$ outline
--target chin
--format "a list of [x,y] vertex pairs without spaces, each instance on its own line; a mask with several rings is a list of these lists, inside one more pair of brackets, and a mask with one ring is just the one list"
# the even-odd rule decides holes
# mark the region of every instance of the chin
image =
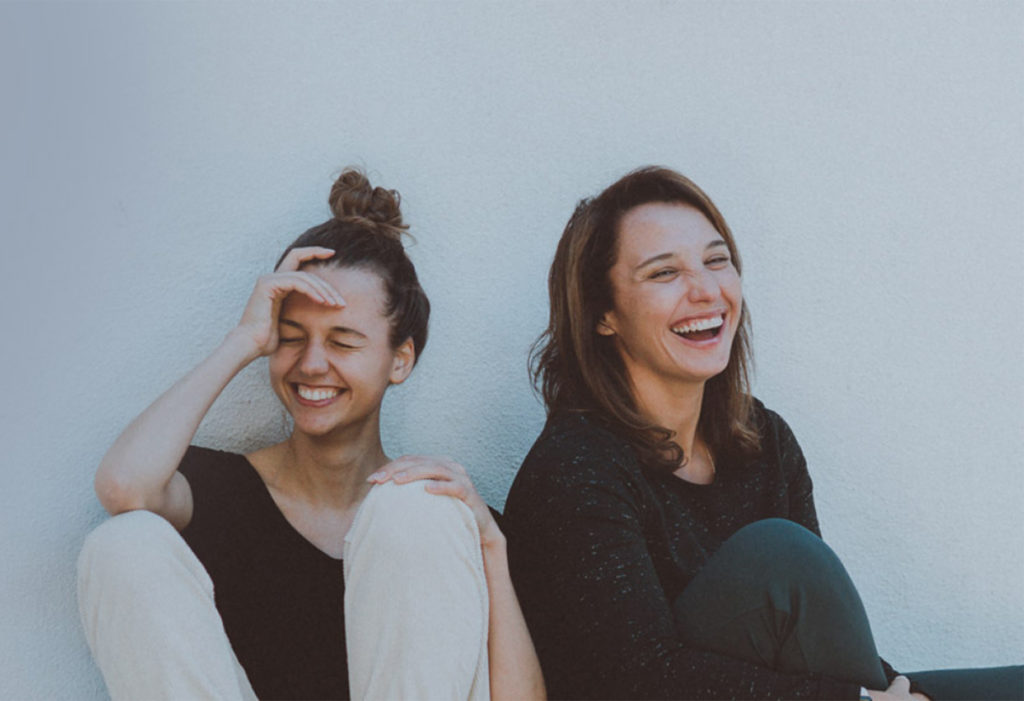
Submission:
[[701,382],[705,382],[722,373],[728,365],[728,357],[724,362],[720,361],[716,362],[709,359],[705,362],[697,364],[691,362],[684,364],[680,363],[677,367],[676,373],[690,382],[696,381]]
[[341,420],[324,420],[326,417],[310,420],[309,417],[296,417],[293,413],[292,417],[293,421],[294,431],[313,436],[322,436],[330,433],[344,424]]

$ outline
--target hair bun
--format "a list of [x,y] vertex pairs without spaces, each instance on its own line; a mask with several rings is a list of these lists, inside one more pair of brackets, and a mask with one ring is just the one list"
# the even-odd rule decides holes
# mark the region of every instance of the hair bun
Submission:
[[329,195],[328,202],[334,217],[339,220],[352,221],[369,225],[380,233],[395,238],[400,238],[402,233],[409,226],[403,223],[400,207],[400,196],[397,191],[372,186],[365,174],[357,168],[349,167],[344,169],[333,185]]

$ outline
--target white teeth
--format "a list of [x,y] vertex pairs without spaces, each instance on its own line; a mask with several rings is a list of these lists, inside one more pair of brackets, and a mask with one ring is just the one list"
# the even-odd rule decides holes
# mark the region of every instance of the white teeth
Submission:
[[299,385],[297,391],[300,397],[309,401],[319,401],[335,397],[339,392],[338,388],[322,389],[315,389]]
[[690,333],[717,328],[723,325],[724,321],[724,317],[720,315],[714,317],[696,320],[688,323],[682,326],[674,327],[671,329],[674,333],[679,334]]

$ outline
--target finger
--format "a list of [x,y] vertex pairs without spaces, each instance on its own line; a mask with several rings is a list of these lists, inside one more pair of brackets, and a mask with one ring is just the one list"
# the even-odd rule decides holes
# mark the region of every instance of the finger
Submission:
[[332,257],[335,253],[333,249],[317,246],[295,248],[289,251],[276,270],[279,271],[297,271],[303,263],[313,260],[324,259]]
[[455,473],[463,475],[468,475],[467,471],[464,466],[459,463],[451,458],[446,457],[441,460],[449,469]]
[[465,483],[459,482],[426,480],[424,489],[429,493],[444,496],[449,496],[460,500],[470,509],[477,524],[482,541],[493,539],[500,531],[489,509],[483,501],[470,486]]
[[325,299],[322,294],[314,285],[304,278],[290,273],[275,273],[262,276],[258,280],[254,292],[259,291],[260,295],[267,297],[273,304],[278,305],[283,298],[293,291],[298,291],[316,301],[326,303]]
[[[344,301],[336,290],[326,282],[314,275],[300,272],[274,274],[274,282],[276,295],[282,297],[293,291],[301,291],[315,301],[319,303],[331,306],[345,306]],[[315,290],[315,295],[308,294],[307,290]]]
[[315,302],[326,305],[331,303],[325,292],[316,284],[306,277],[293,273],[277,274],[269,283],[271,287],[268,293],[276,300],[282,300],[290,294],[296,292],[306,296]]
[[900,695],[909,695],[910,683],[907,677],[901,675],[894,678],[893,682],[889,686],[888,691]]
[[276,273],[275,277],[280,279],[303,280],[317,289],[326,301],[325,303],[340,306],[345,306],[344,300],[336,289],[326,281],[318,276],[308,272],[300,271],[284,273]]
[[401,484],[424,479],[430,479],[448,481],[452,481],[455,476],[446,468],[442,465],[426,463],[427,464],[418,464],[404,469],[393,474],[392,478],[394,482]]
[[345,300],[333,285],[315,274],[300,271],[291,274],[304,277],[309,280],[318,287],[335,306],[346,306]]
[[431,480],[425,480],[425,490],[433,494],[452,496],[472,506],[469,502],[469,497],[464,484],[458,482]]

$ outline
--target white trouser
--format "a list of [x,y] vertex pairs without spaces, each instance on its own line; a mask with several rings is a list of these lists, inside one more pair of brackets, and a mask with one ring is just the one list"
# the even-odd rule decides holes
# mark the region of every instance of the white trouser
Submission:
[[[409,699],[486,701],[489,697],[487,646],[488,600],[477,527],[471,511],[460,500],[426,493],[422,481],[401,485],[375,485],[361,506],[345,540],[344,556],[346,641],[350,691],[353,699]],[[212,580],[186,543],[167,521],[149,512],[135,511],[109,519],[88,536],[78,563],[79,606],[88,643],[114,701],[145,699],[256,699],[251,686],[230,645],[214,603]]]

